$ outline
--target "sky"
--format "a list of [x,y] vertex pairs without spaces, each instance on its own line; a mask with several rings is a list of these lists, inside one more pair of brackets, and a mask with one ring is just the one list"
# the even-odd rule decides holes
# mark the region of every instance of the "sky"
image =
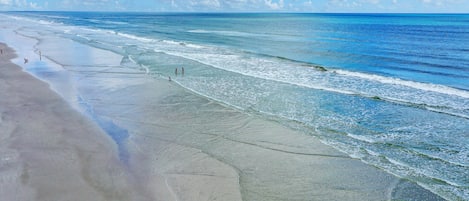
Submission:
[[469,0],[0,0],[0,11],[14,11],[18,10],[35,11],[134,11],[157,12],[302,12],[325,13],[329,12],[352,13],[372,12],[373,13],[469,13]]

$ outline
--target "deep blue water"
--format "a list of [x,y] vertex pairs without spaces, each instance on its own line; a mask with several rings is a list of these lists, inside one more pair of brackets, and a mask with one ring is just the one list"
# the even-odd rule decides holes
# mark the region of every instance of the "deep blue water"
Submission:
[[202,95],[248,112],[263,115],[286,122],[296,122],[305,127],[305,132],[319,137],[325,142],[351,155],[402,177],[415,181],[448,199],[469,200],[469,15],[443,14],[250,14],[118,13],[22,12],[9,14],[37,21],[41,28],[58,36],[72,39],[81,43],[116,52],[124,56],[123,66],[139,66],[157,79],[173,75],[174,68],[184,66],[187,72],[184,77],[174,80],[181,86]]

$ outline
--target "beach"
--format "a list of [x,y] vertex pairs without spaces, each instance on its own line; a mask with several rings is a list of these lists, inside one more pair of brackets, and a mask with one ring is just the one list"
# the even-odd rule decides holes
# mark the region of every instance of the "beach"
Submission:
[[[121,57],[112,52],[101,50],[65,39],[50,37],[35,45],[24,43],[14,44],[18,49],[30,52],[16,52],[16,63],[21,62],[23,55],[28,55],[29,62],[21,67],[10,62],[15,56],[15,52],[2,44],[0,81],[2,97],[0,101],[2,139],[0,196],[9,200],[443,200],[440,197],[412,182],[399,178],[344,154],[312,137],[273,120],[245,113],[188,91],[175,84],[164,79],[155,79],[138,69],[120,67]],[[12,41],[34,40],[23,35],[3,33],[2,38]],[[54,70],[52,60],[62,66],[61,70]],[[40,48],[43,56],[41,62],[35,48]],[[70,94],[70,88],[64,87],[71,85],[76,91]]]
[[10,62],[12,58],[17,57],[15,52],[4,44],[0,44],[3,53],[0,57],[1,66],[0,75],[1,88],[0,111],[1,145],[0,156],[0,192],[2,199],[7,200],[129,200],[136,196],[128,176],[116,155],[116,147],[109,138],[98,126],[73,109],[58,95],[50,89],[49,85],[37,79],[25,72],[18,66]]

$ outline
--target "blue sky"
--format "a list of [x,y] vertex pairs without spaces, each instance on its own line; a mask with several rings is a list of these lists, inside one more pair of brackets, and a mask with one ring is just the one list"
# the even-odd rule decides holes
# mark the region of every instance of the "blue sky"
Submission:
[[0,10],[49,10],[72,11],[140,11],[163,12],[366,12],[393,13],[400,12],[423,13],[469,13],[469,0],[0,0]]

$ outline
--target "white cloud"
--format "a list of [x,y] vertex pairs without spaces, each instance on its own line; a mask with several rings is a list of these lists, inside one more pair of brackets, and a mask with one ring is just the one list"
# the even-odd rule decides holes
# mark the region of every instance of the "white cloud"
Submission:
[[284,6],[284,0],[279,0],[278,2],[274,2],[271,0],[264,0],[265,5],[271,9],[274,10],[278,10],[283,8]]
[[449,5],[456,6],[456,5],[464,3],[464,0],[422,0],[423,3],[437,5],[435,6],[440,6]]
[[212,8],[219,8],[220,6],[220,2],[217,0],[201,0],[203,1],[197,0],[191,0],[190,4],[194,6],[200,6]]
[[110,1],[108,0],[85,0],[77,1],[75,0],[76,5],[79,1],[80,2],[84,5],[87,6],[89,6],[104,5],[108,3]]
[[469,0],[400,0],[40,0],[0,0],[0,9],[5,10],[104,10],[117,10],[164,11],[192,11],[196,12],[215,11],[254,11],[281,11],[336,12],[387,12],[391,11],[418,12],[439,12],[444,11],[451,12],[462,11],[469,6]]
[[354,8],[360,6],[361,6],[361,2],[366,1],[364,2],[377,1],[375,0],[360,0],[360,2],[359,2],[352,0],[351,1],[347,0],[331,0],[328,2],[328,6],[331,8]]
[[38,4],[33,2],[29,2],[29,7],[33,9],[40,9],[40,5],[39,7]]
[[0,5],[11,5],[12,1],[13,0],[0,0]]
[[265,6],[264,0],[223,0],[222,3],[222,4],[225,9],[234,10],[242,10],[246,11],[261,10],[266,7]]

